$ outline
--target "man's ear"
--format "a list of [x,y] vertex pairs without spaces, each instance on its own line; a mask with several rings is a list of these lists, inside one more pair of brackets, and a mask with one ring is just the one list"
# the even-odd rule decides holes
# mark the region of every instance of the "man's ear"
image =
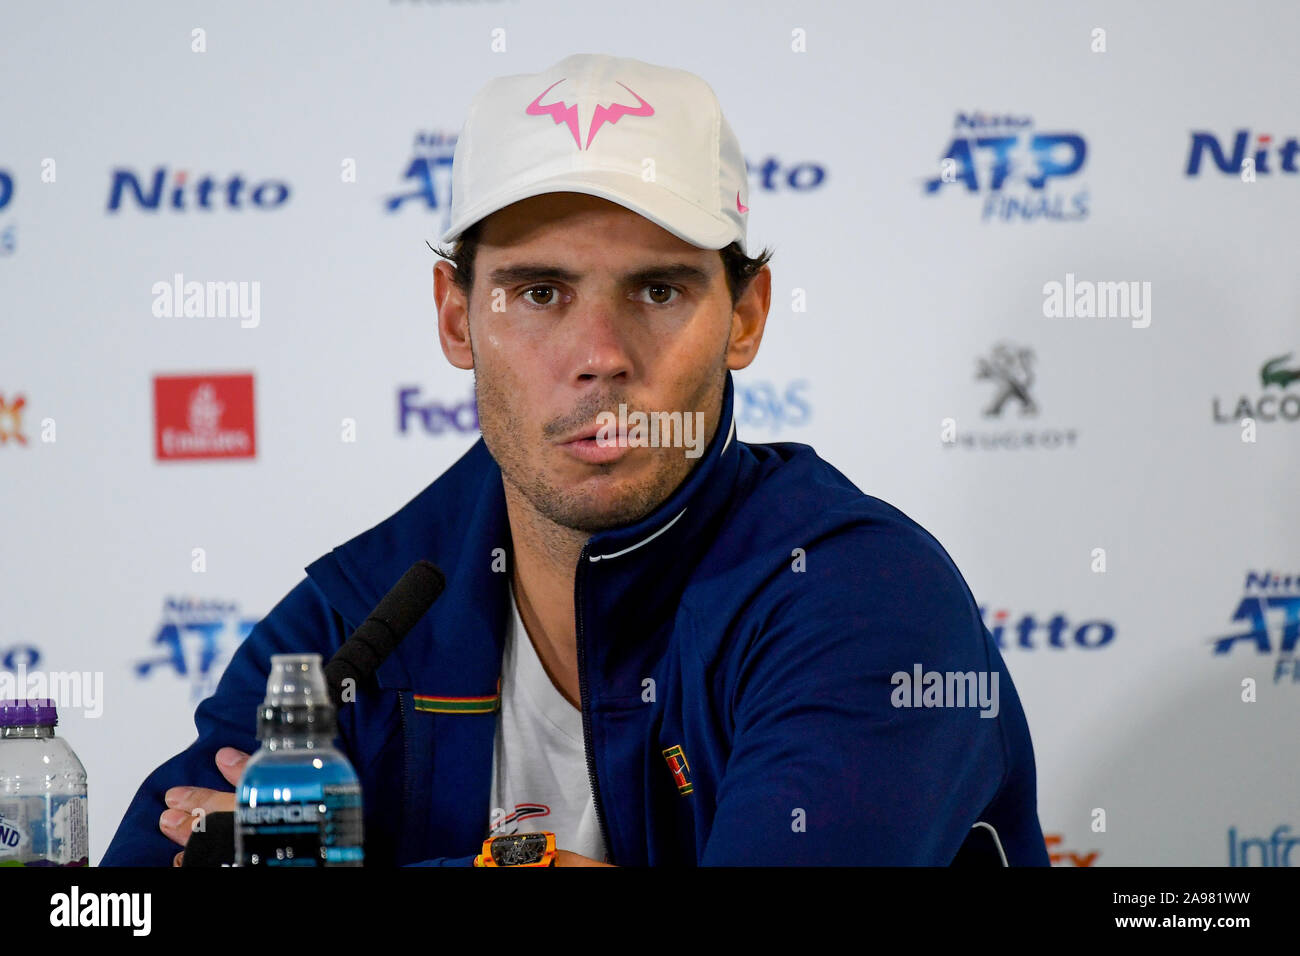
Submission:
[[771,270],[766,264],[752,279],[733,309],[731,335],[727,356],[727,367],[732,370],[743,369],[752,363],[758,351],[770,305],[771,293]]
[[468,370],[474,368],[473,357],[470,341],[468,303],[464,293],[453,279],[454,265],[444,260],[436,263],[434,267],[434,296],[438,314],[438,330],[441,347],[449,362],[455,367]]

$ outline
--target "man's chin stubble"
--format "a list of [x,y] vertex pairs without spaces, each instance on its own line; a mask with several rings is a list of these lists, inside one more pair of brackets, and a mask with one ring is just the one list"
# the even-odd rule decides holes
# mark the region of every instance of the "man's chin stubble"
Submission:
[[506,476],[538,514],[559,527],[589,535],[632,524],[650,514],[672,494],[689,473],[689,468],[679,474],[676,469],[660,468],[645,480],[613,495],[564,490],[533,471],[529,481],[516,481],[514,475]]

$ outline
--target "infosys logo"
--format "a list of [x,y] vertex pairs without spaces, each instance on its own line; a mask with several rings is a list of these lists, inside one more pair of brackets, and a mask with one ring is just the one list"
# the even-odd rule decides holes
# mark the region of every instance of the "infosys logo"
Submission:
[[236,173],[223,178],[208,174],[193,177],[185,170],[170,172],[166,166],[158,166],[150,172],[141,174],[129,168],[117,168],[112,171],[107,209],[110,214],[118,213],[125,204],[149,212],[203,210],[242,210],[250,208],[267,211],[279,208],[289,200],[290,187],[281,180],[270,179],[251,181]]

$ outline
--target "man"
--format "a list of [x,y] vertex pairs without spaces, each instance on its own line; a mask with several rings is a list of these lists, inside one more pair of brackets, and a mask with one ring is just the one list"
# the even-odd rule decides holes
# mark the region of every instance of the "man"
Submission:
[[709,87],[693,74],[605,56],[577,55],[540,74],[498,78],[477,95],[455,150],[450,261],[434,267],[441,348],[454,366],[474,371],[483,440],[398,513],[308,566],[306,578],[253,630],[196,716],[198,740],[144,781],[103,863],[166,865],[188,838],[193,808],[230,809],[273,652],[317,651],[327,660],[411,563],[429,557],[447,573],[447,590],[377,673],[377,687],[340,710],[340,741],[363,782],[366,865],[469,864],[488,835],[547,830],[556,834],[561,865],[1048,863],[1038,819],[1032,741],[1013,684],[964,580],[938,542],[898,510],[863,493],[803,444],[745,445],[734,433],[732,372],[753,362],[771,302],[771,269],[745,252],[747,183],[743,154]]

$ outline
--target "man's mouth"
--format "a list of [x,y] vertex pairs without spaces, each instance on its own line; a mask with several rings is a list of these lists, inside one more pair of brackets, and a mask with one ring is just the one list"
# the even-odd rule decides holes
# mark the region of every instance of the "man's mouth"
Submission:
[[617,428],[603,431],[599,425],[593,424],[578,431],[557,443],[559,447],[572,457],[587,464],[599,465],[610,464],[622,458],[629,451],[626,432]]

